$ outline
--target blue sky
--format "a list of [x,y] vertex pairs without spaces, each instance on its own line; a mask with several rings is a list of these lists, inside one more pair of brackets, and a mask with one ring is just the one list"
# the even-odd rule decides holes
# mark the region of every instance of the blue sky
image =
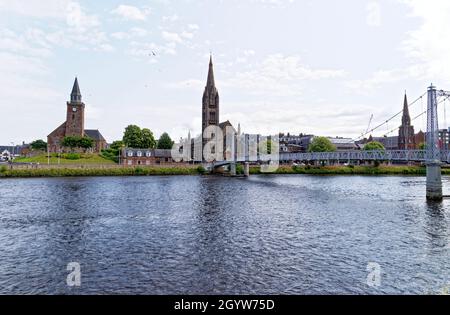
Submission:
[[[450,2],[441,0],[373,0],[313,1],[291,0],[128,0],[110,1],[56,0],[0,0],[0,145],[43,138],[64,121],[66,106],[75,76],[78,76],[87,112],[86,128],[100,129],[109,142],[121,138],[124,127],[131,123],[150,128],[158,136],[166,130],[176,139],[190,131],[194,134],[200,133],[202,92],[206,81],[209,53],[213,53],[217,86],[221,97],[221,121],[228,119],[235,125],[240,122],[244,132],[271,134],[278,132],[307,133],[330,136],[358,136],[366,129],[370,116],[374,114],[374,124],[381,122],[402,108],[403,94],[406,89],[411,101],[422,94],[431,81],[443,89],[450,89],[450,42],[445,40],[450,30]],[[400,125],[400,119],[375,134],[380,135]],[[419,103],[411,109],[411,116],[418,114],[426,104]],[[417,129],[424,129],[424,119],[414,121]],[[442,114],[441,127],[446,121]]]

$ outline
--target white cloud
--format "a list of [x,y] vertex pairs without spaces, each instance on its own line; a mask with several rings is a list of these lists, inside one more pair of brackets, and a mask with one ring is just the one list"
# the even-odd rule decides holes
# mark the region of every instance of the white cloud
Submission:
[[94,15],[90,15],[86,14],[78,2],[71,2],[67,8],[67,12],[66,21],[69,27],[78,32],[84,32],[95,27],[100,25],[98,18]]
[[372,1],[367,4],[366,8],[367,12],[367,16],[366,21],[369,26],[375,27],[379,27],[381,24],[381,8],[380,4],[376,1]]
[[162,34],[163,39],[169,42],[180,43],[182,43],[182,40],[179,34],[171,32],[163,31]]
[[408,33],[408,38],[404,41],[403,46],[406,55],[423,71],[423,75],[422,79],[427,79],[434,82],[440,80],[447,84],[450,84],[450,60],[447,54],[450,50],[450,42],[446,40],[450,31],[450,1],[442,0],[433,1],[431,6],[430,1],[418,0],[402,0],[401,2],[409,6],[411,10],[411,16],[421,20],[420,26],[416,29]]
[[302,64],[299,56],[285,56],[281,54],[276,54],[269,56],[259,64],[253,67],[253,69],[245,72],[238,72],[235,76],[224,81],[223,84],[230,87],[242,89],[249,93],[255,94],[288,95],[297,95],[302,94],[302,89],[306,80],[316,80],[336,78],[340,78],[347,75],[343,70],[321,69],[314,69]]
[[149,33],[146,29],[134,27],[127,32],[116,32],[111,34],[112,37],[119,40],[129,39],[131,38],[144,37],[148,35]]
[[71,2],[70,0],[48,0],[44,1],[40,0],[0,0],[0,11],[9,12],[21,15],[37,18],[66,18],[66,11],[68,7]]
[[128,5],[119,5],[117,8],[111,11],[113,14],[118,15],[127,20],[132,20],[141,21],[146,20],[148,13],[149,15],[151,10],[149,8],[141,9],[137,7]]
[[165,22],[174,22],[178,20],[179,19],[178,15],[174,14],[174,15],[167,16],[163,16],[162,19]]
[[345,82],[345,85],[350,88],[361,94],[369,94],[378,93],[377,89],[381,88],[387,84],[389,84],[413,78],[418,78],[422,74],[422,70],[420,66],[410,66],[405,68],[392,69],[388,70],[379,70],[373,73],[368,79],[356,80],[352,80]]
[[191,30],[199,30],[199,26],[196,24],[188,24],[188,28]]

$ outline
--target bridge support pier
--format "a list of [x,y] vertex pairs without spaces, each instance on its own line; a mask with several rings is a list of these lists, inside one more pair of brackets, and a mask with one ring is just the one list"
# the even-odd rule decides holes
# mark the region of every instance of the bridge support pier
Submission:
[[231,163],[230,166],[230,172],[231,176],[236,176],[236,163]]
[[441,167],[440,163],[431,163],[426,166],[427,177],[426,184],[426,196],[428,200],[433,200],[438,201],[443,199],[442,187],[441,172]]
[[249,177],[250,175],[250,167],[248,162],[246,162],[244,166],[244,175],[245,177]]

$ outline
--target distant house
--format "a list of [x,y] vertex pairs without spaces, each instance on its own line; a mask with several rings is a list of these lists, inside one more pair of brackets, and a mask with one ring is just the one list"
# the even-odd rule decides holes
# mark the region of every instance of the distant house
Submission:
[[120,163],[125,166],[145,166],[166,164],[170,164],[174,162],[172,158],[171,150],[153,149],[141,149],[127,148],[123,148],[120,152]]

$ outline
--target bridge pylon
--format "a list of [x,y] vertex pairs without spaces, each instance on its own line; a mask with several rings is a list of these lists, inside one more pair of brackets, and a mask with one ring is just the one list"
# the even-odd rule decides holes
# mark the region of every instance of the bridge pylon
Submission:
[[438,120],[437,109],[437,91],[435,86],[431,85],[428,89],[427,119],[426,149],[426,171],[427,175],[426,184],[426,198],[429,200],[443,200],[441,170],[441,162],[439,140]]

